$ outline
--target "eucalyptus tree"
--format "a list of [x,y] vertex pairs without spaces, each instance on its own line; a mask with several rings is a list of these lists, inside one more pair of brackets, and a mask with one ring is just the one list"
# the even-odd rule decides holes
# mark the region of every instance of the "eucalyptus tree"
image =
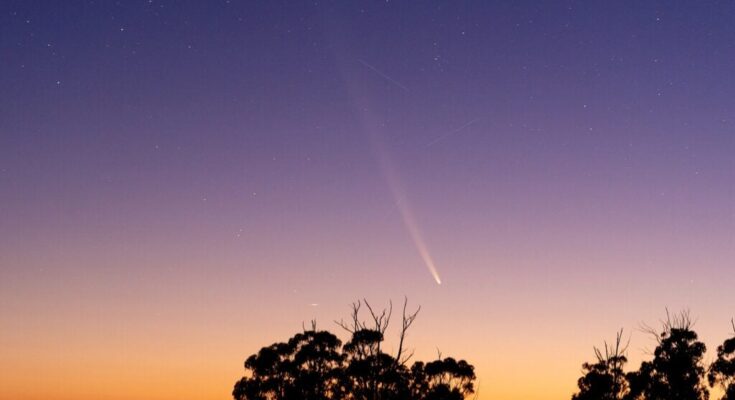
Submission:
[[717,349],[717,358],[709,368],[708,377],[709,382],[711,386],[720,385],[725,392],[722,400],[735,400],[735,320],[731,320],[731,324],[733,329],[733,337],[726,339]]
[[[337,337],[328,331],[316,331],[316,323],[284,342],[275,343],[248,357],[244,365],[247,374],[235,384],[232,395],[236,400],[461,400],[474,392],[474,367],[465,361],[448,357],[427,363],[417,362],[409,366],[413,353],[406,348],[405,338],[420,309],[408,313],[406,299],[403,308],[399,329],[397,350],[393,355],[383,351],[383,344],[393,311],[392,304],[377,313],[367,301],[353,302],[349,322],[341,321],[336,323],[350,334],[350,339],[343,345]],[[367,309],[368,320],[363,320],[361,310]]]
[[579,392],[572,396],[573,400],[623,400],[629,392],[629,388],[627,378],[623,368],[627,362],[626,353],[628,345],[622,343],[622,334],[622,330],[617,333],[614,344],[604,343],[604,350],[594,347],[596,362],[584,363],[582,367],[584,375],[578,379],[578,384]]
[[660,331],[650,328],[645,329],[657,340],[657,346],[654,351],[654,357],[652,361],[643,363],[639,372],[630,377],[636,380],[630,384],[635,387],[634,395],[649,400],[708,400],[709,392],[705,382],[705,375],[706,369],[703,363],[703,357],[706,350],[705,344],[699,341],[697,333],[693,329],[693,323],[687,310],[673,316],[667,312],[667,316]]

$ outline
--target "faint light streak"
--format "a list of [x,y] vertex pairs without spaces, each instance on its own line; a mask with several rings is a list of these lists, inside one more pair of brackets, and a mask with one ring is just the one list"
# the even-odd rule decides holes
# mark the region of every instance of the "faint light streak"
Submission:
[[[397,208],[400,212],[403,224],[423,262],[437,284],[441,286],[442,282],[430,251],[425,241],[402,185],[391,162],[388,152],[384,149],[380,135],[381,125],[378,120],[371,112],[365,97],[361,95],[353,80],[346,79],[347,86],[358,112],[359,119],[369,139],[379,163],[383,175],[389,187]],[[405,91],[410,91],[407,87],[383,73],[363,60],[357,59],[362,65]],[[470,125],[476,121],[470,121],[466,126]],[[467,127],[463,125],[459,130]]]
[[456,134],[462,131],[475,123],[482,118],[476,118],[472,120],[453,130],[436,138],[430,142],[426,144],[426,147],[430,147],[446,138]]
[[425,265],[438,285],[441,285],[442,282],[430,251],[425,241],[422,233],[417,223],[411,207],[400,181],[397,176],[386,151],[378,144],[376,139],[373,135],[374,146],[379,158],[381,169],[391,191],[405,227],[416,249],[423,261]]
[[408,92],[409,90],[408,88],[400,83],[389,76],[383,73],[371,65],[364,61],[360,59],[357,60],[364,66],[368,68],[383,78],[387,80],[397,86],[403,90]]
[[400,203],[398,206],[405,226],[416,248],[424,262],[427,268],[432,275],[437,284],[441,285],[441,279],[438,273],[435,263],[419,229],[412,212],[406,203]]

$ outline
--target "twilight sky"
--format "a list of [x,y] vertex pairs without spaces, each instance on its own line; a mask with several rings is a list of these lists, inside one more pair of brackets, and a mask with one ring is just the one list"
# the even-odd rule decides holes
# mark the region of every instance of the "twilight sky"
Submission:
[[583,362],[593,357],[592,348],[624,328],[631,337],[630,368],[635,368],[653,343],[637,329],[643,321],[653,325],[669,309],[690,308],[710,352],[727,336],[735,307],[735,4],[729,1],[614,1],[427,2],[73,1],[0,1],[0,398],[72,400],[113,399],[227,399],[248,355],[301,329],[302,322],[316,318],[321,327],[337,331],[332,321],[348,315],[350,302],[363,296],[377,305],[406,297],[423,309],[409,337],[418,359],[432,359],[437,352],[467,359],[477,367],[481,400],[562,400],[572,395]]

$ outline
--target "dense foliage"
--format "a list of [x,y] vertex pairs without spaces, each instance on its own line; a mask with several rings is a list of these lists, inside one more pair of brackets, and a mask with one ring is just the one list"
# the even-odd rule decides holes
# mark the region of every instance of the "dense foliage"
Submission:
[[707,380],[711,386],[720,385],[725,392],[721,400],[735,400],[735,337],[726,340],[717,350],[717,359],[708,369],[704,363],[705,345],[700,341],[687,312],[676,315],[668,315],[660,332],[650,328],[644,329],[658,341],[651,360],[643,362],[638,370],[624,373],[623,368],[628,359],[624,355],[627,346],[621,348],[621,334],[618,334],[616,346],[605,345],[605,354],[595,348],[597,362],[583,364],[583,375],[578,381],[579,392],[573,395],[572,400],[708,400],[710,396]]
[[719,384],[724,389],[725,393],[723,400],[735,400],[735,321],[732,321],[733,331],[733,337],[726,340],[717,349],[717,358],[710,367],[708,375],[708,379],[711,385]]
[[615,345],[609,345],[605,342],[604,353],[595,347],[596,363],[583,363],[583,370],[585,373],[578,381],[579,392],[573,396],[572,400],[619,400],[623,399],[628,391],[628,383],[623,368],[627,360],[624,354],[627,346],[621,347],[622,343],[622,330],[617,336]]
[[426,363],[416,362],[409,366],[407,362],[410,356],[403,353],[403,343],[406,331],[417,314],[405,315],[405,306],[398,353],[394,356],[382,351],[381,346],[391,313],[376,314],[369,310],[374,323],[369,325],[360,321],[357,315],[360,303],[356,303],[353,312],[352,325],[340,324],[352,334],[350,340],[344,344],[331,332],[316,330],[316,326],[297,334],[286,342],[273,344],[248,357],[245,363],[246,375],[235,384],[233,395],[235,400],[451,400],[462,400],[474,392],[474,367],[465,361],[447,357]]

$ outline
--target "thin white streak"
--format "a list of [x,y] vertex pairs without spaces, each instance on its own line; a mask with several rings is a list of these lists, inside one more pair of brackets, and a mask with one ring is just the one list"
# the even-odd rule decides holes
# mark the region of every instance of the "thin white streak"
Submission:
[[436,138],[427,144],[426,143],[426,147],[429,147],[447,138],[460,132],[466,128],[472,125],[481,119],[482,118],[476,118],[472,120],[457,128],[452,131],[442,135]]
[[387,80],[400,88],[405,91],[410,91],[407,87],[403,85],[399,82],[393,79],[387,75],[383,73],[371,65],[364,61],[360,59],[357,60],[364,66],[368,68],[383,78]]

